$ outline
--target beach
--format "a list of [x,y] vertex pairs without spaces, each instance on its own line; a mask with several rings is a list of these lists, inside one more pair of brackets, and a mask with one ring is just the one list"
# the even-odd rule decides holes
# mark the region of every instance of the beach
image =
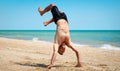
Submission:
[[75,54],[71,49],[67,48],[66,49],[65,53],[62,55],[57,54],[57,57],[54,63],[54,65],[51,69],[47,69],[46,67],[50,62],[51,56],[53,51],[52,50],[53,43],[49,42],[41,41],[36,41],[12,39],[4,38],[0,38],[0,71],[120,71],[120,50],[110,50],[98,48],[94,48],[89,46],[75,45],[76,48],[80,53],[82,67],[74,67],[76,64],[76,58]]

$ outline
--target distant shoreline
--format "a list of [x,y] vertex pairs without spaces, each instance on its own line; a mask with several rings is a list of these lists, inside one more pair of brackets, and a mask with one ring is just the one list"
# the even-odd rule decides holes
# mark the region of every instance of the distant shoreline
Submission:
[[[50,41],[38,40],[38,38],[34,38],[31,40],[20,39],[12,38],[0,37],[1,38],[6,39],[17,40],[30,41],[34,42],[47,43],[53,44],[54,43]],[[108,44],[104,44],[104,45],[100,47],[100,49],[109,50],[120,50],[120,48],[116,47],[114,47]],[[85,47],[85,46],[94,48],[97,48],[86,44],[78,44],[73,42],[75,46],[80,47]]]
[[[120,48],[120,42],[119,38],[120,40],[119,34],[120,36],[120,31],[118,30],[105,30],[107,31],[99,30],[100,31],[96,30],[87,30],[89,31],[85,30],[72,30],[70,31],[70,35],[72,42],[73,42],[77,44],[83,45],[87,45],[92,47],[103,48],[111,49],[116,48],[114,49],[119,48]],[[53,42],[54,40],[55,30],[0,30],[0,37],[3,37],[16,39],[31,40],[38,40]]]
[[[83,32],[81,31],[85,32],[89,31],[93,32],[91,31],[95,32],[93,31],[99,32],[97,31],[102,32],[107,32],[111,31],[116,32],[114,31],[120,32],[120,30],[70,30],[71,32],[74,31],[78,31]],[[57,31],[55,30],[0,30],[1,31]]]

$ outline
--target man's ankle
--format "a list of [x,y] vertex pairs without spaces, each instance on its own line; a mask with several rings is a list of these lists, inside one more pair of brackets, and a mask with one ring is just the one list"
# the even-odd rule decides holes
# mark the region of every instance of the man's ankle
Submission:
[[43,12],[41,8],[39,6],[38,10],[41,16],[43,15]]

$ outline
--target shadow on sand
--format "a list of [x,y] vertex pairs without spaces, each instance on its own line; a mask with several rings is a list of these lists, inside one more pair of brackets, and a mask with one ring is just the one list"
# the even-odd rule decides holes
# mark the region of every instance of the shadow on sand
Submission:
[[[38,67],[47,68],[48,65],[35,63],[16,63],[14,64],[25,66]],[[55,66],[51,66],[54,67],[58,67],[56,68],[61,67],[74,67],[72,66],[65,66],[57,65]]]
[[34,63],[36,64],[24,63],[25,64],[19,63],[14,63],[19,65],[26,66],[37,67],[41,67],[46,68],[48,66],[44,64],[40,64]]

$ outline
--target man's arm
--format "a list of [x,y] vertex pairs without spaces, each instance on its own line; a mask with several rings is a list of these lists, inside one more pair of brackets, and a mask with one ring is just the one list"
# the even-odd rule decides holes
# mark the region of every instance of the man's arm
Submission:
[[55,21],[54,20],[53,18],[48,21],[45,21],[44,24],[44,26],[46,26],[51,23]]

